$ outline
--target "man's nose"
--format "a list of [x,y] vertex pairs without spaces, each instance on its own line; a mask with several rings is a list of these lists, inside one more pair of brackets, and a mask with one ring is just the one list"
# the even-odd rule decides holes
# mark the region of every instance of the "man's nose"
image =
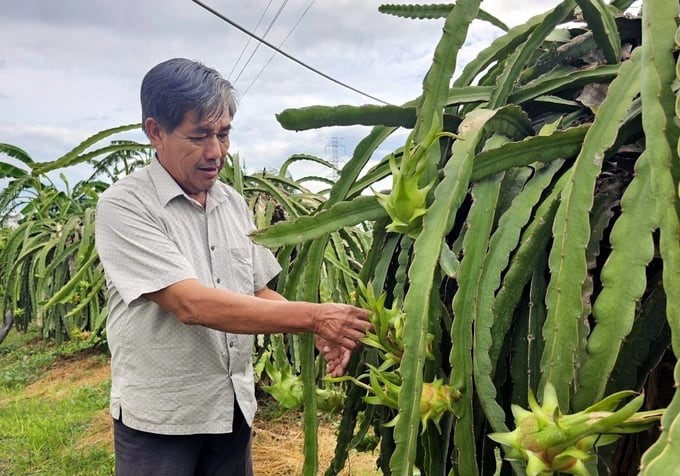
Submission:
[[217,135],[213,134],[207,138],[204,147],[204,153],[206,158],[211,159],[219,159],[225,156],[227,152],[228,146],[228,141],[221,141]]

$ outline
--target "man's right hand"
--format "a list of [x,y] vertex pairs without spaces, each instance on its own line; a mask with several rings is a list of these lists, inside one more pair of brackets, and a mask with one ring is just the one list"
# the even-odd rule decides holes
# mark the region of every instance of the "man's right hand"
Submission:
[[337,344],[349,350],[354,350],[358,348],[360,344],[359,342],[366,334],[371,327],[369,319],[370,313],[366,310],[350,305],[331,303],[318,304],[318,312],[314,319],[314,333],[329,343],[333,344]]

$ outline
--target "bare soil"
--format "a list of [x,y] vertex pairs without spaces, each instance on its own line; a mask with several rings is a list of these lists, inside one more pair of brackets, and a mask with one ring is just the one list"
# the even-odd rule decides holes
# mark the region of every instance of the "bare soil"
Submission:
[[[256,475],[261,476],[297,475],[302,473],[304,435],[302,428],[302,421],[299,414],[289,413],[278,418],[267,419],[257,416],[253,426],[253,460]],[[86,354],[56,362],[44,377],[26,387],[23,397],[30,398],[61,399],[74,388],[84,386],[93,386],[110,379],[109,362],[100,354]],[[102,409],[93,417],[88,429],[78,444],[80,448],[103,446],[113,451],[112,423],[107,409]],[[335,432],[335,423],[332,418],[323,418],[319,420],[318,438],[319,442],[319,468],[324,471],[334,454],[336,441]],[[339,474],[346,476],[369,476],[381,474],[376,468],[375,460],[378,454],[358,453],[351,453],[344,471]]]

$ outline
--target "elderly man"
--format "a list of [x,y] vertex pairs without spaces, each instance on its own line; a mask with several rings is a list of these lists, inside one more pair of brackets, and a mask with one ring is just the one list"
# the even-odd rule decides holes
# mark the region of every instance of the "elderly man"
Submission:
[[170,59],[152,68],[142,80],[141,95],[143,128],[157,154],[149,166],[117,181],[101,196],[97,207],[96,244],[106,274],[109,297],[107,336],[111,352],[112,382],[110,409],[114,422],[116,469],[117,475],[251,475],[250,431],[256,408],[251,355],[253,334],[313,332],[332,376],[344,373],[351,353],[370,325],[366,311],[347,304],[289,302],[266,285],[281,269],[270,251],[252,243],[247,235],[255,229],[244,199],[218,178],[228,152],[231,124],[236,108],[232,86],[217,71],[187,59]]

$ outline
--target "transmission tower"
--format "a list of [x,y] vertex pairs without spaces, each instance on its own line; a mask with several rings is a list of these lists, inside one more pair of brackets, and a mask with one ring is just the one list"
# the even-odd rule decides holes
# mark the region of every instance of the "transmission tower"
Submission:
[[324,149],[325,153],[330,147],[331,151],[331,159],[330,161],[334,168],[331,179],[336,180],[339,178],[339,171],[340,167],[339,158],[339,150],[342,149],[344,155],[346,151],[345,147],[339,142],[344,138],[340,137],[333,136],[327,138],[328,142]]

